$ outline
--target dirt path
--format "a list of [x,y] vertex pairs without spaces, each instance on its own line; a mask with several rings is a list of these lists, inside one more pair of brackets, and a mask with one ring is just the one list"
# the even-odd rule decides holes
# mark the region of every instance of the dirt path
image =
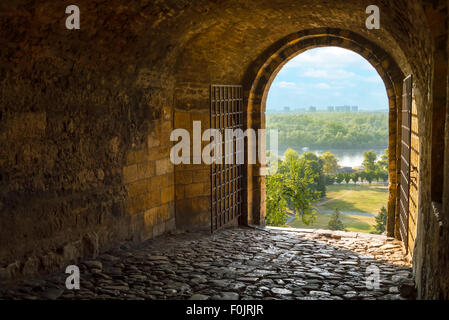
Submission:
[[290,211],[287,211],[288,218],[286,222],[286,224],[288,224],[296,219],[296,214]]
[[[361,216],[374,217],[378,215],[374,213],[363,212],[345,211],[340,211],[339,210],[340,214],[346,215]],[[318,213],[332,214],[334,212],[333,210],[325,209],[318,209]]]
[[333,198],[323,201],[320,202],[316,205],[319,206],[329,202],[333,201],[337,199],[339,199],[345,196],[353,191],[354,190],[350,190],[337,197]]

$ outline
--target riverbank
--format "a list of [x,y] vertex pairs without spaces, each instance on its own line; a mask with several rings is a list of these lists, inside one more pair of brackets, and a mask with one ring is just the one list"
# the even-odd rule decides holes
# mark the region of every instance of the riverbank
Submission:
[[301,156],[305,152],[312,152],[320,156],[325,152],[329,152],[333,154],[337,157],[339,165],[345,167],[356,167],[361,166],[364,159],[363,153],[369,150],[373,150],[377,155],[377,160],[379,160],[387,147],[385,146],[375,146],[364,148],[357,147],[351,148],[327,148],[323,147],[319,148],[310,148],[298,146],[278,146],[278,154],[282,159],[283,155],[288,148],[295,150]]

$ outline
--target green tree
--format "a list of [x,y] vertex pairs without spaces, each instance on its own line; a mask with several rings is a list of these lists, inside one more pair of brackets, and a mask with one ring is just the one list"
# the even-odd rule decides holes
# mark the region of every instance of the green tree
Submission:
[[367,180],[369,184],[371,184],[373,180],[375,175],[374,171],[369,171],[365,172],[365,176],[366,182]]
[[384,232],[386,228],[387,216],[387,211],[385,207],[383,205],[375,219],[376,223],[375,227],[376,231],[373,233],[377,233],[380,234]]
[[317,153],[311,152],[305,152],[302,154],[302,158],[306,159],[304,160],[313,161],[319,161],[319,157],[315,154]]
[[270,152],[270,150],[267,150],[266,154],[267,166],[267,174],[270,175],[275,173],[278,172],[279,169],[282,163],[282,161],[280,157],[275,154]]
[[342,123],[334,121],[333,121],[326,123],[325,132],[328,133],[330,135],[335,137],[339,135],[344,136],[347,132],[347,127]]
[[361,171],[359,174],[360,178],[360,181],[363,182],[366,180],[366,173],[365,171]]
[[316,147],[320,148],[329,147],[339,148],[350,147],[368,148],[371,146],[387,145],[388,141],[388,112],[383,113],[328,113],[306,114],[302,113],[284,114],[266,114],[267,129],[275,128],[279,130],[279,146],[287,146],[292,145],[304,147]]
[[325,175],[323,171],[323,160],[317,156],[314,152],[305,152],[300,158],[301,161],[305,161],[305,166],[309,167],[313,172],[315,176],[314,183],[311,187],[315,190],[320,192],[321,197],[325,196],[326,192],[326,179]]
[[336,177],[334,176],[326,176],[326,185],[333,185],[336,180]]
[[381,178],[379,168],[375,167],[377,168],[373,171],[372,170],[372,174],[373,180],[375,180],[379,182]]
[[389,171],[385,170],[381,169],[383,170],[379,170],[378,174],[380,179],[384,181],[384,182],[388,181],[388,172]]
[[375,179],[378,181],[382,180],[384,181],[388,181],[388,149],[385,149],[384,153],[381,157],[381,159],[376,162],[375,167]]
[[384,151],[384,153],[381,157],[381,159],[377,161],[378,166],[384,170],[388,170],[388,149],[387,147]]
[[346,183],[346,184],[350,184],[349,183],[352,177],[351,173],[346,172],[346,173],[343,174],[344,180]]
[[303,223],[307,225],[311,224],[316,218],[315,214],[316,210],[313,206],[313,202],[319,200],[320,196],[320,192],[316,190],[312,187],[314,184],[317,177],[317,173],[315,173],[308,162],[304,159],[288,162],[288,174],[284,174],[283,178],[284,184],[284,194],[289,200],[297,216],[302,218]]
[[313,161],[318,159],[309,154],[308,157],[299,157],[295,150],[289,149],[284,155],[284,160],[279,160],[279,170],[276,174],[268,175],[266,179],[267,195],[267,224],[275,226],[279,226],[284,225],[287,217],[286,212],[287,207],[291,207],[295,212],[297,216],[302,218],[302,220],[305,224],[309,224],[313,222],[315,218],[315,209],[312,204],[320,198],[321,192],[317,190],[316,184],[316,180],[320,173],[316,171],[317,164]]
[[342,172],[338,172],[336,176],[336,179],[335,179],[338,184],[342,184],[341,183],[344,179],[344,174]]
[[320,158],[322,159],[323,163],[323,173],[328,176],[335,175],[336,172],[338,168],[338,160],[335,155],[329,152],[324,152],[326,153],[322,154]]
[[360,175],[360,173],[358,172],[354,172],[351,174],[351,178],[355,184],[359,181]]
[[299,157],[299,156],[298,152],[293,149],[289,148],[284,152],[284,157],[283,161],[286,163],[289,163],[298,159]]
[[331,218],[328,223],[328,229],[333,230],[344,230],[345,228],[343,223],[340,218],[340,211],[337,209],[335,209],[333,214],[332,214]]
[[366,172],[374,171],[376,168],[376,167],[375,163],[377,158],[377,154],[374,151],[370,150],[369,151],[365,151],[363,154],[364,156],[364,160],[362,164],[363,164],[364,170]]
[[268,225],[273,226],[281,226],[285,224],[287,217],[286,211],[287,209],[287,202],[283,194],[283,182],[282,175],[277,173],[278,174],[274,174],[266,176],[266,221]]

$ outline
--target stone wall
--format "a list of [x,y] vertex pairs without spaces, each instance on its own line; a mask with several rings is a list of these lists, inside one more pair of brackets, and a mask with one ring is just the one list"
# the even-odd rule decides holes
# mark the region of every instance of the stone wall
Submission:
[[419,144],[418,112],[415,97],[413,93],[414,91],[412,88],[412,99],[411,124],[410,167],[410,178],[409,201],[409,215],[407,249],[409,257],[412,257],[414,249],[417,230],[417,226],[419,195]]
[[[423,8],[429,25],[429,38],[432,42],[432,53],[425,73],[417,72],[415,93],[418,110],[418,120],[420,147],[418,206],[418,217],[417,234],[413,256],[415,279],[418,289],[418,297],[430,299],[449,299],[449,293],[448,270],[445,266],[449,260],[448,248],[448,229],[444,222],[449,215],[449,211],[438,209],[440,201],[446,201],[446,196],[434,197],[443,190],[437,190],[443,168],[447,166],[449,158],[445,157],[444,164],[433,161],[445,153],[441,143],[442,137],[448,133],[444,131],[444,115],[447,111],[447,37],[448,5],[446,1],[437,1],[433,3],[424,2]],[[447,174],[443,179],[447,183]]]
[[[1,76],[0,91],[0,274],[3,278],[59,268],[82,257],[92,257],[120,240],[139,241],[174,228],[174,170],[169,160],[169,145],[166,140],[173,124],[173,93],[175,80],[171,72],[175,62],[172,44],[178,36],[170,32],[169,12],[163,3],[159,6],[149,6],[146,1],[128,3],[125,7],[121,1],[96,2],[80,0],[77,4],[81,11],[81,30],[69,30],[65,29],[65,3],[50,1],[9,1],[0,3],[0,72]],[[148,29],[149,21],[156,26]]]
[[[200,161],[200,163],[194,163],[193,147],[193,143],[190,143],[191,164],[184,164],[176,165],[175,171],[176,197],[176,223],[177,229],[184,230],[209,230],[211,222],[210,219],[210,198],[211,194],[210,175],[210,167],[202,162],[202,160],[195,158],[195,162]],[[175,110],[175,128],[186,129],[189,133],[191,139],[193,139],[193,121],[199,121],[201,125],[201,135],[209,126],[210,121],[209,108],[200,111],[190,112],[180,109]],[[209,107],[208,98],[204,97],[202,105]],[[202,142],[201,147],[208,143]]]

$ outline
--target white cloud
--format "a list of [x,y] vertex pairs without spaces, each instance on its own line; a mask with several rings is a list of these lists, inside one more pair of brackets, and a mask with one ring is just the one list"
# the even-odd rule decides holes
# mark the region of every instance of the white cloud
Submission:
[[349,78],[355,76],[355,73],[346,71],[342,69],[333,70],[319,69],[315,69],[311,68],[307,70],[301,75],[308,77],[316,78],[335,79]]
[[326,83],[319,83],[314,86],[317,88],[324,89],[328,89],[332,87]]
[[359,75],[358,79],[365,82],[375,83],[379,82],[380,75],[379,77],[376,73],[376,75],[366,77],[360,76]]
[[276,86],[280,88],[292,88],[296,86],[294,82],[282,81],[276,84]]
[[381,79],[371,64],[358,54],[348,50],[336,47],[325,47],[312,49],[302,53],[289,61],[278,73],[273,83],[268,96],[267,106],[272,105],[276,106],[300,104],[315,105],[319,107],[331,104],[346,104],[357,105],[370,108],[373,102],[379,100],[378,104],[387,99],[384,86],[380,84]]
[[341,68],[356,65],[361,68],[362,64],[364,68],[372,68],[368,61],[353,51],[337,47],[326,47],[322,48],[312,49],[302,53],[290,60],[285,67],[291,68],[308,67],[335,68]]

